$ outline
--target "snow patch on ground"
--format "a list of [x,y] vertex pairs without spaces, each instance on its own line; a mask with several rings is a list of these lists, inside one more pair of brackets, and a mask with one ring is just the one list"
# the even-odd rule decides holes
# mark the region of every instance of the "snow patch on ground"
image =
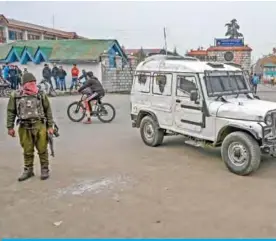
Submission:
[[109,192],[116,189],[116,190],[119,189],[123,190],[123,188],[127,186],[131,181],[130,177],[123,175],[118,175],[116,176],[108,177],[104,177],[96,180],[94,179],[84,180],[77,183],[64,188],[61,188],[57,190],[58,194],[58,197],[70,195],[77,196],[81,196],[87,193],[94,194],[98,194],[104,192]]

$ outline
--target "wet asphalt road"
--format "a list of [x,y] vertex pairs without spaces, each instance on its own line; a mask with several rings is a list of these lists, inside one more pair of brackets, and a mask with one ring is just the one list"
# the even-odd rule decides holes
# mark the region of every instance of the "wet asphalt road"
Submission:
[[[60,138],[56,140],[56,157],[51,159],[51,178],[46,181],[40,181],[38,160],[36,158],[37,176],[23,183],[18,183],[16,180],[22,168],[22,150],[20,149],[18,137],[12,139],[5,134],[5,110],[7,99],[0,99],[0,124],[3,130],[0,140],[1,159],[0,164],[0,237],[276,237],[276,161],[267,157],[256,174],[248,177],[242,177],[229,173],[220,158],[219,150],[196,148],[183,144],[183,137],[174,137],[166,138],[163,145],[157,148],[151,148],[144,145],[137,129],[132,129],[129,114],[129,95],[109,95],[104,100],[113,104],[117,111],[117,118],[111,124],[103,124],[96,120],[91,126],[70,122],[66,115],[66,106],[79,96],[51,98],[56,120],[60,127]],[[276,92],[260,92],[261,97],[276,101]]]

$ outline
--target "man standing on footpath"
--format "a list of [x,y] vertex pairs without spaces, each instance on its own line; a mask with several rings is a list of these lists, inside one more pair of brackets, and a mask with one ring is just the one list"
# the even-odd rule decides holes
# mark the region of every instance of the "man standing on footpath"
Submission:
[[64,70],[62,66],[59,67],[58,76],[59,80],[60,90],[63,91],[63,90],[66,91],[66,84],[65,79],[67,74],[65,70]]
[[53,87],[51,79],[52,74],[51,70],[48,65],[49,64],[44,64],[44,67],[42,73],[43,78],[50,84],[53,89]]
[[17,85],[17,69],[16,71],[15,66],[11,65],[9,71],[10,81],[11,85],[11,89],[16,90],[17,88],[16,89]]
[[34,175],[33,169],[34,157],[34,146],[37,149],[41,166],[41,180],[49,179],[49,162],[47,144],[48,146],[47,132],[52,135],[54,133],[53,126],[53,120],[51,108],[48,98],[43,92],[39,92],[34,75],[30,73],[25,73],[22,78],[23,89],[15,91],[10,95],[10,97],[7,108],[7,123],[8,135],[15,137],[15,132],[14,127],[16,116],[17,118],[16,123],[20,125],[18,130],[20,142],[24,152],[24,170],[22,174],[18,179],[18,181],[23,181],[28,179]]
[[71,69],[72,81],[70,88],[70,92],[72,91],[74,86],[75,86],[76,91],[77,89],[77,84],[79,73],[79,69],[78,69],[76,64],[73,64],[73,68]]
[[60,89],[58,77],[58,72],[59,70],[55,63],[53,65],[52,71],[52,75],[55,81],[56,90]]
[[259,82],[259,78],[256,73],[255,73],[252,79],[253,91],[256,95],[257,91],[257,87],[260,81]]

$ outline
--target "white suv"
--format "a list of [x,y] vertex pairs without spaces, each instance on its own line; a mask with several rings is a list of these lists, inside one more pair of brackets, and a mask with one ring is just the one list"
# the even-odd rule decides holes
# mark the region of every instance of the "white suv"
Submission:
[[272,155],[276,154],[276,103],[261,100],[252,93],[248,79],[242,70],[232,64],[201,62],[192,58],[157,55],[148,58],[139,64],[135,72],[131,94],[131,114],[132,126],[140,129],[141,137],[145,144],[154,147],[162,144],[164,136],[180,134],[187,137],[186,142],[195,145],[209,145],[215,147],[221,146],[221,154],[223,160],[230,171],[239,175],[247,175],[257,170],[260,164],[262,153]]

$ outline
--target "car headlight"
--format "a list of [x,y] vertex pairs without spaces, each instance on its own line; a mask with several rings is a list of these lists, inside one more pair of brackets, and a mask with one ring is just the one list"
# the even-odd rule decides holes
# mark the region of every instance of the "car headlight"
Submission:
[[272,117],[270,114],[266,116],[265,119],[265,123],[269,126],[271,126],[273,123]]

